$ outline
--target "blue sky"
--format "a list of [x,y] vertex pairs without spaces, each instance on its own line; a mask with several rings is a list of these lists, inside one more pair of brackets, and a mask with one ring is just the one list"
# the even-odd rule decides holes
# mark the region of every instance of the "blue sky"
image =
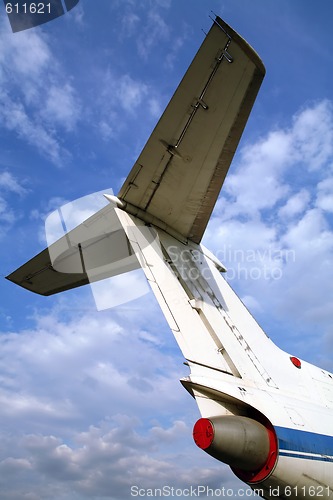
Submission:
[[[309,1],[237,0],[114,0],[82,1],[70,13],[38,28],[13,34],[2,6],[0,12],[0,200],[1,276],[5,276],[45,247],[44,222],[47,214],[62,204],[88,194],[109,188],[117,192],[177,85],[210,26],[210,9],[221,16],[258,51],[268,71],[203,242],[227,265],[229,281],[268,334],[282,349],[332,371],[333,225],[333,105],[332,74],[333,68],[332,3],[328,0],[315,4]],[[188,373],[179,350],[151,294],[118,308],[97,312],[89,287],[49,298],[37,297],[2,279],[0,313],[0,483],[1,499],[129,499],[131,484],[146,488],[166,485],[182,488],[197,484],[218,487],[242,488],[229,469],[202,453],[191,440],[192,427],[199,416],[195,403],[178,382]]]

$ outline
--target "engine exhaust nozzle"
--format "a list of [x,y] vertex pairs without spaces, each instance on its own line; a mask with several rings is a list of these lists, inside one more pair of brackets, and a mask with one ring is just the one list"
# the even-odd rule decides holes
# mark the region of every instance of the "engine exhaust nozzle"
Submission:
[[237,416],[217,416],[209,418],[202,418],[198,420],[194,426],[193,433],[194,442],[202,449],[215,458],[235,468],[245,471],[256,471],[265,466],[271,454],[272,442],[268,429],[262,424],[257,421],[247,417]]

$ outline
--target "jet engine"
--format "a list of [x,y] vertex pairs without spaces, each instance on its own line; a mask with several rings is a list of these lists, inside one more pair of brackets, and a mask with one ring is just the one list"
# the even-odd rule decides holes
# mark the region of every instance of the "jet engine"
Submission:
[[193,433],[193,437],[197,446],[215,458],[231,466],[234,473],[241,479],[246,482],[251,484],[260,482],[267,478],[273,470],[277,461],[278,451],[278,444],[275,432],[273,426],[268,422],[264,424],[250,418],[241,416],[215,416],[208,418],[202,418],[198,420],[194,426]]

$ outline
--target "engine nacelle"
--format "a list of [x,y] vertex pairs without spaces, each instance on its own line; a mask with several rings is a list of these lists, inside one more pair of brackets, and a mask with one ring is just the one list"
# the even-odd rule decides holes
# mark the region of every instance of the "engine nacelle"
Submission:
[[193,438],[198,447],[202,449],[215,458],[231,466],[235,474],[241,479],[249,483],[254,483],[259,482],[267,478],[274,468],[278,454],[278,444],[274,429],[269,423],[266,426],[259,422],[248,417],[236,416],[217,416],[209,418],[201,418],[196,423],[193,430]]

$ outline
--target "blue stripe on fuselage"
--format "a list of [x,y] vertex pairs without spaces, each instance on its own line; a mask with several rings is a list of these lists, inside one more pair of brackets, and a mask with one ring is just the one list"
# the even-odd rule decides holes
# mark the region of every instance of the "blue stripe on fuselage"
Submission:
[[[275,427],[275,429],[279,443],[280,456],[287,456],[297,458],[317,460],[333,462],[333,436],[324,435],[306,431],[281,427]],[[314,455],[321,455],[318,457],[312,455]]]

